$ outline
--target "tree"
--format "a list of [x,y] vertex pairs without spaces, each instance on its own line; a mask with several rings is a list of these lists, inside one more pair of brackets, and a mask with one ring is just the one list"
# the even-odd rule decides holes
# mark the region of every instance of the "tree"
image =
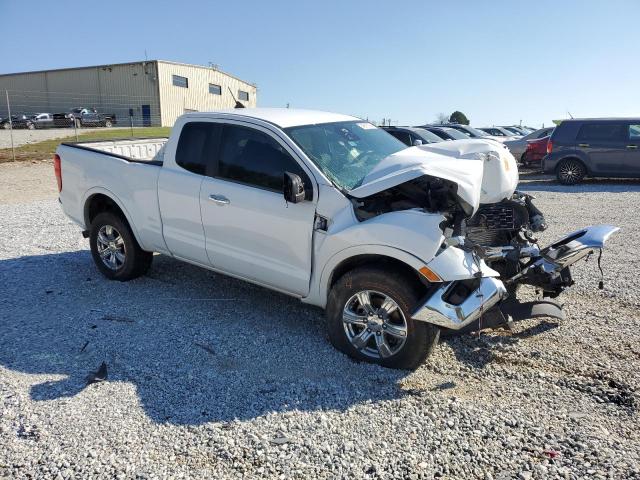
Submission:
[[435,124],[443,124],[447,123],[449,117],[444,113],[438,113],[436,116]]
[[449,118],[450,123],[455,123],[465,125],[469,125],[469,121],[465,114],[459,111],[454,111]]

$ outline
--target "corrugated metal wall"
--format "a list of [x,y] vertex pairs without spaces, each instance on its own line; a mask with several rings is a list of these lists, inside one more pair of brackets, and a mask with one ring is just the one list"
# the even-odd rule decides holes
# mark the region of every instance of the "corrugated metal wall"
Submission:
[[[55,113],[68,111],[72,108],[81,107],[94,108],[103,113],[115,113],[120,124],[129,125],[129,109],[133,109],[135,125],[143,125],[143,106],[148,105],[147,123],[160,125],[160,114],[157,83],[158,79],[155,62],[136,62],[138,63],[6,75],[0,76],[0,89],[3,94],[5,89],[9,91],[12,114],[23,113],[27,114],[43,112]],[[0,99],[0,115],[6,115],[7,109],[3,95]]]
[[[202,111],[232,108],[236,105],[229,88],[238,99],[238,90],[249,92],[249,100],[241,103],[248,107],[255,107],[257,99],[257,90],[255,86],[224,73],[213,69],[159,61],[158,68],[160,83],[160,97],[162,108],[162,125],[171,126],[179,116],[188,111]],[[173,85],[172,76],[177,75],[188,79],[188,88],[181,87]],[[221,89],[221,95],[209,93],[209,84],[219,85]]]
[[[95,108],[102,113],[114,113],[120,125],[129,125],[129,109],[133,109],[134,125],[155,125],[172,126],[176,119],[187,111],[200,111],[233,108],[235,104],[229,88],[238,99],[238,90],[249,93],[249,100],[242,102],[248,107],[255,107],[257,89],[253,85],[211,68],[161,61],[149,61],[122,64],[4,75],[0,75],[0,116],[6,116],[8,112],[3,90],[9,90],[12,114],[57,113],[67,112],[76,107]],[[178,75],[188,79],[188,89],[173,85],[172,75]],[[222,93],[218,95],[209,92],[209,84],[219,85]]]

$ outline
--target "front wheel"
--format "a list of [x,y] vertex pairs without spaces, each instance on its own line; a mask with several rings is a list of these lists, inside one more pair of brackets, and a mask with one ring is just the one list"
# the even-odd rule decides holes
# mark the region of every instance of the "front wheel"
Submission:
[[122,281],[131,280],[144,274],[149,269],[154,254],[141,249],[126,221],[119,215],[113,212],[104,212],[97,215],[91,224],[89,237],[92,256],[97,267],[107,278]]
[[583,164],[579,161],[575,159],[564,159],[558,165],[556,174],[558,182],[564,185],[574,185],[582,181],[586,174],[586,170]]
[[411,314],[420,297],[416,284],[417,280],[412,281],[400,273],[373,267],[362,267],[347,273],[337,281],[330,292],[327,308],[327,324],[330,341],[336,348],[354,358],[391,368],[404,369],[415,369],[426,359],[438,342],[440,330],[434,325],[412,320]]

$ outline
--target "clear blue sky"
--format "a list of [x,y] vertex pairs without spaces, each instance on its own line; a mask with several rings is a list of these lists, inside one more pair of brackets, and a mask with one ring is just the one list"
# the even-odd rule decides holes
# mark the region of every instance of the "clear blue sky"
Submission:
[[535,126],[568,116],[623,116],[640,115],[640,28],[640,0],[578,1],[402,1],[218,1],[76,1],[0,0],[1,38],[0,73],[144,60],[145,48],[149,59],[163,59],[198,64],[217,63],[224,70],[258,85],[258,106],[286,106],[322,109],[353,114],[378,121],[384,117],[404,125],[433,121],[439,112],[464,111],[475,125],[524,123]]

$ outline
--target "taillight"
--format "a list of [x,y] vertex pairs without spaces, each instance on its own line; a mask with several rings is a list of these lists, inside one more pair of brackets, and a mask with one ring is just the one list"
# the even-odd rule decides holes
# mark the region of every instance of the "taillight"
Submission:
[[551,141],[549,140],[547,143],[546,151],[548,155],[552,153],[553,145]]
[[54,156],[54,170],[57,182],[58,190],[60,193],[62,190],[62,184],[61,163],[60,155],[56,154]]

